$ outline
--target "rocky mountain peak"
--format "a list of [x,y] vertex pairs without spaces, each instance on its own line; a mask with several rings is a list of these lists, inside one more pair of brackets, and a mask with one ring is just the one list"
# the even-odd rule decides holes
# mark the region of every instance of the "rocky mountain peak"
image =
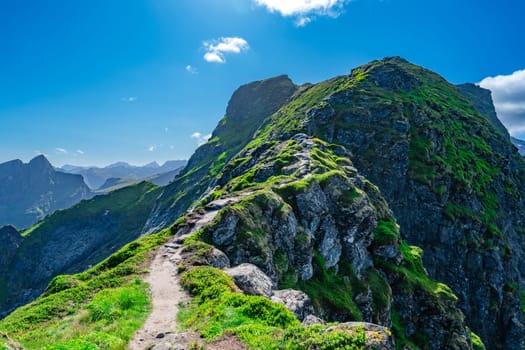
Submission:
[[45,156],[41,154],[37,156],[30,160],[28,164],[30,168],[41,171],[43,170],[52,171],[54,168]]
[[18,160],[0,164],[0,210],[0,225],[10,224],[22,229],[30,226],[55,210],[67,208],[80,201],[91,197],[92,193],[79,175],[68,174],[56,171],[44,155],[39,155],[26,164]]
[[276,111],[282,104],[282,99],[288,99],[294,91],[296,87],[286,74],[275,77],[250,83],[239,87],[233,94],[229,102],[226,110],[226,114],[232,122],[239,122],[250,118],[249,117],[262,114],[269,115]]
[[255,131],[260,126],[264,119],[276,112],[280,107],[288,101],[297,88],[286,74],[276,77],[250,83],[239,87],[233,94],[229,102],[226,110],[226,114],[212,134],[212,138],[218,137],[231,146],[236,146],[244,140],[245,141],[250,138]]
[[457,87],[463,96],[469,100],[479,113],[486,117],[493,125],[496,129],[500,131],[505,138],[510,138],[508,131],[498,118],[494,105],[491,91],[472,83],[465,83],[463,84],[457,85]]

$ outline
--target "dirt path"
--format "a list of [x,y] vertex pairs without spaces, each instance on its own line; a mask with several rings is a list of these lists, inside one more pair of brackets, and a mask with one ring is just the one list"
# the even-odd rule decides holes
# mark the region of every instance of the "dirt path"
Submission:
[[149,267],[149,272],[143,281],[149,283],[152,302],[152,311],[142,328],[138,331],[128,345],[128,349],[133,350],[156,349],[162,350],[175,349],[185,349],[187,344],[199,340],[199,336],[191,332],[185,333],[177,333],[177,323],[176,319],[179,309],[179,304],[187,302],[191,299],[188,294],[182,289],[177,272],[177,266],[181,259],[182,240],[195,232],[213,220],[220,209],[225,206],[229,205],[250,194],[246,193],[239,196],[214,201],[209,204],[206,210],[192,213],[192,228],[188,233],[176,236],[168,243],[158,249]]
[[143,281],[149,283],[152,302],[152,312],[141,329],[136,334],[128,346],[130,350],[141,350],[146,348],[157,341],[164,334],[175,331],[177,327],[176,316],[179,310],[179,303],[189,301],[189,296],[182,290],[177,273],[176,258],[180,256],[180,248],[171,244],[167,244],[160,248],[157,253],[150,266],[149,273]]

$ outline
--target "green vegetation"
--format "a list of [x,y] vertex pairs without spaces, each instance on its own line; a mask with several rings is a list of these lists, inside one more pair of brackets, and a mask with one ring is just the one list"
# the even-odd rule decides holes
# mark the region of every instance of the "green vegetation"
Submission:
[[287,310],[283,305],[274,303],[263,297],[245,295],[234,291],[233,281],[223,271],[210,267],[196,267],[184,273],[181,279],[181,283],[193,296],[192,303],[179,314],[179,321],[187,327],[197,330],[209,341],[216,339],[226,333],[233,334],[253,349],[364,349],[366,338],[362,329],[349,330],[345,329],[336,329],[326,333],[326,327],[318,325],[307,328],[302,326],[292,313]]
[[421,259],[422,255],[422,251],[421,248],[414,246],[410,246],[403,242],[400,245],[400,250],[403,256],[403,263],[399,266],[378,258],[374,261],[377,265],[384,269],[398,274],[403,277],[407,290],[413,290],[416,288],[425,291],[439,299],[457,301],[457,298],[452,291],[447,285],[432,280],[427,274],[425,270]]
[[486,350],[486,348],[484,344],[479,336],[473,332],[469,330],[472,344],[472,349],[475,350]]
[[282,285],[281,288],[293,288],[302,290],[311,297],[315,309],[319,312],[323,312],[332,315],[342,315],[349,320],[360,321],[363,319],[360,311],[353,299],[357,292],[362,290],[362,282],[358,281],[350,265],[346,265],[342,267],[340,273],[327,270],[324,259],[320,253],[314,251],[312,264],[314,269],[314,275],[311,279],[299,282],[293,285]]
[[127,245],[99,264],[85,272],[70,276],[57,276],[50,284],[44,295],[33,302],[18,309],[0,322],[0,330],[21,343],[26,349],[124,349],[134,332],[141,326],[148,314],[150,306],[145,284],[140,281],[139,276],[144,270],[143,266],[149,253],[166,241],[170,234],[169,229],[156,234],[144,237]]
[[374,244],[377,244],[378,246],[394,244],[400,240],[399,227],[396,222],[392,221],[379,221],[374,231]]
[[114,218],[118,218],[119,226],[116,236],[127,236],[131,233],[136,233],[137,230],[142,228],[144,222],[152,208],[154,202],[160,192],[160,188],[148,182],[143,182],[104,195],[100,195],[88,200],[83,201],[71,208],[66,210],[60,210],[56,212],[22,233],[26,238],[24,242],[25,246],[33,241],[38,243],[42,237],[48,234],[64,223],[74,223],[80,227],[83,225],[89,225],[94,220],[99,220],[102,215],[106,213]]
[[208,259],[212,257],[213,250],[213,246],[203,242],[196,239],[203,231],[196,233],[195,239],[188,239],[186,243],[181,252],[183,254],[188,257],[184,259],[183,263],[179,264],[178,268],[179,272],[185,271],[191,266],[208,265]]
[[220,154],[215,161],[211,167],[209,173],[212,177],[215,177],[221,172],[225,165],[228,157],[228,152],[225,151]]

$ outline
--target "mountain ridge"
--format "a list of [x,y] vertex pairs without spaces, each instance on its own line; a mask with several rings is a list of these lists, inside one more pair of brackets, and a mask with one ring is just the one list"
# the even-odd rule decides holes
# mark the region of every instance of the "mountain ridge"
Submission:
[[179,170],[183,168],[187,162],[186,160],[172,160],[160,165],[156,162],[153,162],[140,166],[131,165],[125,162],[117,162],[104,167],[88,166],[84,167],[71,165],[67,164],[60,168],[58,168],[68,173],[77,174],[82,175],[87,185],[94,190],[98,190],[109,178],[120,178],[133,179],[138,182],[168,173],[176,174],[175,170]]
[[[341,322],[361,320],[381,324],[392,329],[398,349],[484,349],[477,332],[490,349],[516,349],[525,345],[519,294],[524,287],[522,270],[523,224],[519,219],[523,203],[523,163],[515,149],[487,113],[475,109],[488,104],[486,96],[474,102],[437,74],[395,56],[358,67],[348,74],[319,83],[297,86],[282,76],[244,85],[235,92],[225,115],[208,143],[200,147],[173,183],[155,193],[151,212],[141,231],[145,233],[168,227],[163,233],[147,236],[131,244],[86,274],[90,275],[113,262],[111,269],[126,263],[116,257],[135,256],[129,251],[159,237],[175,239],[186,254],[177,266],[195,300],[188,312],[203,312],[198,306],[208,307],[210,318],[192,317],[186,326],[211,333],[206,322],[218,322],[215,308],[229,306],[235,314],[237,305],[226,304],[237,298],[221,271],[212,268],[216,255],[225,256],[232,265],[252,264],[270,279],[271,288],[291,288],[308,293],[318,317]],[[224,328],[255,348],[261,329],[281,343],[282,328],[272,321]],[[176,240],[193,229],[197,215],[204,215],[211,210],[219,210],[214,220],[180,243]],[[20,309],[0,323],[0,331],[9,328],[25,311]],[[53,291],[27,308],[36,309],[53,301]],[[242,195],[243,199],[216,209],[214,202]],[[214,284],[212,276],[223,276],[213,291],[205,286]],[[71,285],[56,293],[73,293],[79,286]],[[276,311],[259,300],[261,310]],[[241,133],[235,126],[250,125]],[[298,342],[302,333],[305,329],[297,329]],[[247,296],[242,302],[256,302]]]

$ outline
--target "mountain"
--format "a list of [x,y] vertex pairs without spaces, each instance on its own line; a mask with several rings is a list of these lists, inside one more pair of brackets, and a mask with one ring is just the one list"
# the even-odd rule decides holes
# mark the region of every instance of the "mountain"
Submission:
[[153,212],[146,225],[146,232],[153,232],[169,225],[178,217],[187,210],[193,202],[215,186],[216,177],[224,165],[251,140],[254,134],[266,119],[287,103],[297,88],[286,75],[276,77],[243,85],[234,92],[228,104],[225,115],[214,130],[210,139],[207,143],[198,148],[178,177],[163,192],[156,204]]
[[26,164],[19,160],[15,160],[0,164],[0,226],[9,224],[21,229],[30,226],[56,210],[70,207],[82,200],[92,197],[92,193],[83,181],[81,176],[56,171],[44,156],[39,155]]
[[147,182],[144,182],[81,202],[67,210],[59,210],[44,219],[28,230],[20,232],[10,225],[0,229],[0,250],[2,254],[0,258],[0,316],[4,316],[15,307],[27,303],[42,293],[52,278],[59,274],[80,272],[101,261],[127,243],[138,238],[155,199],[158,194],[159,188]]
[[[489,92],[473,85],[454,86],[435,73],[395,56],[355,68],[351,73],[316,84],[294,85],[286,75],[244,85],[234,92],[224,116],[207,143],[198,148],[181,173],[166,187],[137,188],[129,198],[107,198],[106,205],[99,205],[99,196],[57,213],[21,235],[10,226],[0,231],[7,239],[0,241],[10,253],[0,261],[7,264],[0,286],[20,303],[32,299],[51,280],[43,296],[0,321],[0,331],[34,349],[56,342],[64,346],[125,346],[150,312],[142,300],[149,298],[141,279],[155,287],[159,280],[145,278],[158,266],[168,266],[175,271],[164,276],[187,289],[193,300],[181,312],[182,325],[199,333],[206,341],[243,342],[253,348],[380,348],[395,349],[485,349],[520,349],[525,347],[524,216],[525,166],[504,129],[499,128]],[[120,216],[113,218],[114,225],[131,218],[135,221],[120,244],[146,234],[111,255],[118,246],[99,249],[101,243],[116,235],[100,225],[109,205],[121,204]],[[80,264],[64,242],[79,239],[74,226],[65,237],[63,227],[71,227],[85,216],[82,252],[98,252],[95,260],[84,254]],[[173,336],[164,330],[151,340],[160,347]],[[78,272],[106,256],[105,260],[77,275],[52,277],[58,273]],[[136,212],[137,198],[146,198],[143,208]],[[58,268],[48,262],[60,254]],[[132,191],[127,187],[106,196]],[[29,276],[39,283],[21,281]]]
[[131,179],[137,180],[139,182],[148,178],[167,173],[171,173],[182,168],[186,164],[185,160],[166,161],[161,167],[157,162],[152,162],[143,166],[134,166],[124,162],[119,162],[111,164],[103,168],[95,167],[79,167],[72,165],[65,165],[60,169],[69,173],[82,175],[86,183],[90,188],[95,190],[100,188],[107,180],[112,178]]
[[103,185],[99,187],[96,191],[96,193],[108,193],[115,190],[135,184],[141,181],[134,179],[109,178],[105,181]]
[[178,167],[177,169],[163,173],[147,177],[142,179],[124,178],[110,178],[105,181],[104,184],[93,192],[97,194],[102,194],[106,193],[129,186],[140,182],[145,181],[152,183],[158,186],[165,186],[172,182],[175,178],[178,173],[183,169]]

